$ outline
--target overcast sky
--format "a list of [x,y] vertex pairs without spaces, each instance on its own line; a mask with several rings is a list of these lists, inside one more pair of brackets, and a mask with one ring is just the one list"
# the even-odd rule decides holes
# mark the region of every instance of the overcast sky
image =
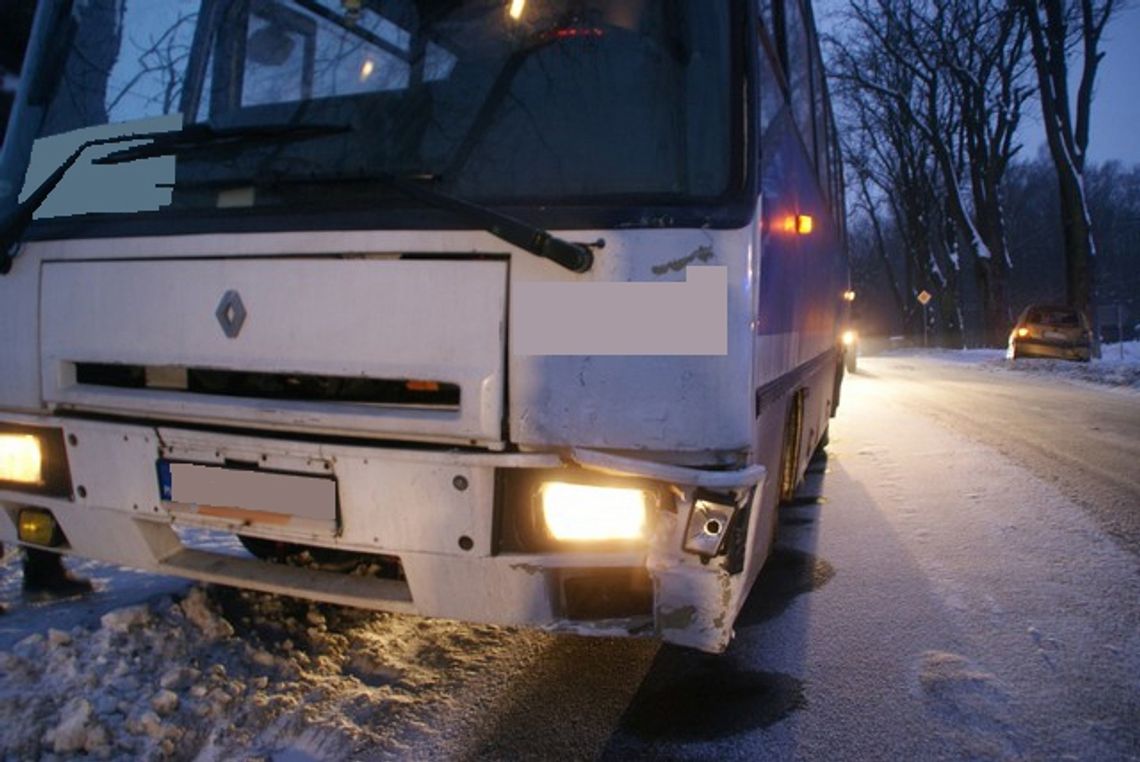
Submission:
[[[1092,161],[1117,159],[1130,163],[1140,163],[1140,4],[1135,4],[1117,15],[1106,31],[1105,58],[1098,73],[1092,119],[1089,152]],[[1032,129],[1037,141],[1043,141],[1038,117]]]

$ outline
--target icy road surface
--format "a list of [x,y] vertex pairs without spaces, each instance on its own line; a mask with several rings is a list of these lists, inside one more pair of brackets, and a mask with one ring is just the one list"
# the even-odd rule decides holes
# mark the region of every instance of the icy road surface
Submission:
[[861,359],[861,373],[848,381],[826,461],[817,461],[796,503],[782,510],[780,544],[737,624],[737,638],[725,656],[712,657],[642,641],[595,640],[366,613],[211,588],[81,563],[106,590],[87,600],[34,606],[19,599],[19,563],[11,549],[0,573],[0,595],[13,609],[0,619],[0,750],[9,759],[67,757],[83,750],[103,757],[201,759],[616,759],[1140,759],[1140,575],[1136,530],[1140,394],[1027,375],[979,363],[963,365],[918,355]]

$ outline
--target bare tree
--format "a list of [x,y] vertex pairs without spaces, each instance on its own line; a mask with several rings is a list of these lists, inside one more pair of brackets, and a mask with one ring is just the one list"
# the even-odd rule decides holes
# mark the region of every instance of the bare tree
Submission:
[[886,277],[888,287],[905,331],[911,323],[914,313],[911,300],[904,297],[888,250],[882,222],[879,201],[881,197],[870,190],[871,173],[864,165],[852,163],[858,193],[851,202],[852,211],[862,215],[869,224],[872,235],[872,247]]
[[[921,137],[941,178],[938,186],[946,199],[942,207],[971,253],[975,278],[983,306],[983,334],[989,343],[1003,342],[1009,319],[1006,289],[1010,264],[1005,238],[1001,197],[1001,177],[1018,147],[1013,140],[1023,104],[1031,89],[1025,82],[1025,26],[1019,16],[997,0],[852,0],[848,40],[838,47],[839,74],[863,93],[894,102],[898,116]],[[958,244],[940,235],[941,258],[951,266],[941,269],[942,278],[959,270]],[[928,212],[926,220],[928,230],[934,221]]]
[[[938,306],[946,305],[946,311],[936,310],[935,315],[946,314],[945,327],[957,332],[957,263],[942,258],[937,232],[940,213],[938,170],[932,159],[929,143],[911,120],[904,117],[897,93],[912,96],[918,90],[912,70],[875,50],[864,51],[870,55],[854,56],[848,48],[833,46],[833,72],[836,76],[838,103],[850,136],[844,151],[853,179],[858,183],[855,208],[868,217],[880,260],[892,279],[891,288],[903,322],[904,330],[913,335],[922,331],[915,296],[925,289],[936,295]],[[886,241],[899,244],[895,257],[901,261],[902,280],[895,277]],[[863,88],[858,81],[862,75],[886,85],[891,93]],[[943,127],[954,132],[955,117],[952,109],[943,111]],[[883,220],[894,223],[895,236],[884,235]]]
[[[1083,181],[1089,137],[1090,115],[1096,73],[1104,54],[1098,49],[1103,31],[1119,4],[1113,0],[1013,0],[1013,5],[1025,20],[1030,34],[1033,60],[1039,85],[1039,94],[1048,146],[1055,168],[1058,182],[1065,254],[1068,298],[1071,304],[1084,311],[1092,321],[1096,322],[1095,266],[1096,246]],[[1081,73],[1075,104],[1070,99],[1068,57],[1070,50],[1079,46],[1081,53]]]
[[975,225],[992,256],[976,260],[976,266],[987,271],[978,276],[979,286],[989,289],[985,303],[988,338],[992,343],[1003,343],[1012,317],[1008,303],[1008,280],[1012,262],[1007,241],[1002,194],[1002,177],[1021,146],[1013,141],[1023,105],[1033,90],[1028,73],[1029,64],[1026,47],[1026,26],[1013,10],[992,0],[943,0],[937,4],[944,26],[939,31],[938,63],[950,74],[955,97],[960,103],[962,143],[969,174]]
[[171,113],[177,104],[182,90],[186,62],[190,54],[190,44],[179,32],[188,29],[192,31],[198,18],[195,14],[182,14],[157,37],[152,36],[145,44],[131,38],[130,44],[138,53],[135,71],[114,96],[108,95],[107,112],[112,113],[125,98],[133,98],[137,103],[133,106],[141,112],[147,112],[156,107],[164,114]]

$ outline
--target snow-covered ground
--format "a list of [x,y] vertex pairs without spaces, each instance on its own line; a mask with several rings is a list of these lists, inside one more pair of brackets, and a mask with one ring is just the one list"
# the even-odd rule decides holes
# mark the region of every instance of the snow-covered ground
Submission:
[[[155,577],[173,590],[93,617],[82,601],[43,604],[38,609],[59,612],[42,623],[25,617],[20,605],[7,615],[23,618],[24,637],[0,654],[0,748],[5,759],[53,759],[85,753],[97,758],[230,760],[273,759],[282,762],[323,759],[447,756],[449,734],[463,732],[463,717],[447,717],[463,703],[456,689],[498,680],[504,650],[528,650],[550,636],[358,611],[267,595],[210,588]],[[89,563],[78,565],[95,576],[102,591],[94,597],[127,595],[134,573]],[[10,552],[1,571],[9,589],[18,577],[19,563]],[[479,689],[485,696],[494,692],[492,686]]]
[[[85,562],[68,562],[101,588],[89,598],[35,605],[21,600],[18,553],[10,548],[0,567],[0,599],[12,609],[0,618],[0,757],[13,760],[66,758],[264,760],[543,758],[790,759],[1140,759],[1140,575],[1136,559],[1042,475],[922,414],[921,383],[891,381],[893,356],[860,359],[867,372],[850,377],[825,464],[818,464],[798,503],[782,511],[781,544],[741,615],[729,653],[715,658],[644,641],[596,641],[358,611],[183,582]],[[989,362],[977,353],[938,353],[939,361]],[[912,380],[926,366],[903,359]]]
[[1112,386],[1140,388],[1140,341],[1133,341],[1120,344],[1105,344],[1102,348],[1102,357],[1086,363],[1061,360],[1033,358],[1022,358],[1007,361],[1005,349],[989,349],[949,350],[943,349],[901,349],[889,351],[886,356],[915,356],[964,365],[971,365],[991,371],[1023,373]]

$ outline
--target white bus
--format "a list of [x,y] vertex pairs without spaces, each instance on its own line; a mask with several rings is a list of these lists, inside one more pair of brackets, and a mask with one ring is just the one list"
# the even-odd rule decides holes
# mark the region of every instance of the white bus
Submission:
[[[735,617],[769,553],[779,500],[792,494],[839,401],[847,282],[840,158],[809,5],[792,0],[42,0],[0,166],[5,216],[0,222],[0,539],[188,578],[380,610],[590,634],[646,635],[716,653],[729,645]],[[198,542],[205,531],[239,538],[248,552]]]

